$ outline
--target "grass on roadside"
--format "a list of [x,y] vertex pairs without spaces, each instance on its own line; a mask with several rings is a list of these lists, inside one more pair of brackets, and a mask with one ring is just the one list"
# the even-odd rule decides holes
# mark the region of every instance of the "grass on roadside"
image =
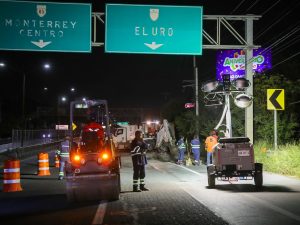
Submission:
[[295,176],[300,178],[300,144],[296,143],[279,146],[277,150],[273,149],[272,145],[268,144],[265,142],[259,142],[254,145],[255,153],[255,158],[256,162],[263,163],[264,170],[267,171],[281,174],[291,176]]

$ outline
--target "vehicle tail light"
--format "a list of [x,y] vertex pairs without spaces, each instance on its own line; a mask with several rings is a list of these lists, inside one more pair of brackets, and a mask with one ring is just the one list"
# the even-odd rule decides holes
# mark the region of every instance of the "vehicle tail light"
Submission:
[[100,164],[107,164],[111,162],[111,155],[107,152],[102,152],[104,153],[100,153],[100,155],[97,161],[99,165]]

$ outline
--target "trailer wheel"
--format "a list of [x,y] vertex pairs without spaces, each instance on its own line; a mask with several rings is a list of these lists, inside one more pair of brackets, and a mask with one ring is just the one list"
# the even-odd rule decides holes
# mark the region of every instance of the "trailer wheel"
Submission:
[[257,188],[261,188],[263,184],[263,164],[259,163],[255,163],[255,168],[254,181],[255,185]]
[[208,187],[211,188],[215,188],[215,174],[214,176],[215,167],[212,165],[211,165],[207,167],[207,171],[208,183]]

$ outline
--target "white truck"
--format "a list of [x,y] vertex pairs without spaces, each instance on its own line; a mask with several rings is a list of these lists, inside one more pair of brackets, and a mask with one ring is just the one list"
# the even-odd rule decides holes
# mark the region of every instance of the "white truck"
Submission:
[[113,139],[116,149],[121,150],[129,149],[132,141],[135,137],[135,132],[140,129],[138,125],[123,125],[117,128],[116,129],[113,136]]

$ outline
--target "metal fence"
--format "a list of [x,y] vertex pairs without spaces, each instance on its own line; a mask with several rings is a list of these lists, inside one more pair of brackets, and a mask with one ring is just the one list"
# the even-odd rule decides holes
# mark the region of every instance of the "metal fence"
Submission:
[[45,130],[12,130],[12,148],[16,148],[23,147],[31,146],[41,144],[51,143],[59,140],[63,138],[68,134],[68,130],[59,130],[47,129]]

